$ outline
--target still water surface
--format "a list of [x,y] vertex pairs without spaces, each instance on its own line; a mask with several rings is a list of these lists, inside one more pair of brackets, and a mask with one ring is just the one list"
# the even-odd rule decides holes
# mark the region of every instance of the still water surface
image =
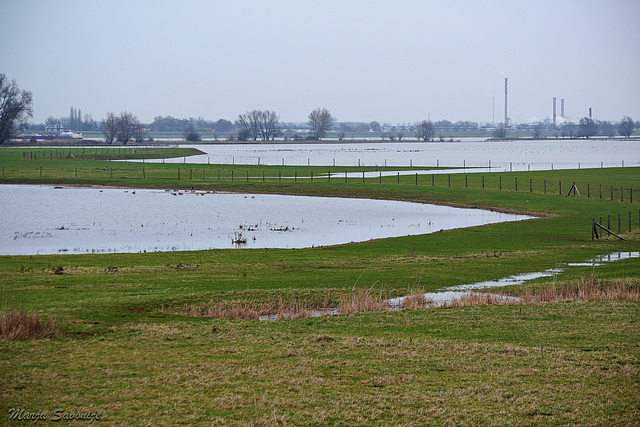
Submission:
[[619,140],[555,140],[491,141],[467,140],[456,142],[376,142],[348,143],[248,143],[201,145],[193,145],[207,154],[198,156],[163,160],[168,163],[273,165],[330,166],[366,166],[370,167],[395,166],[470,168],[483,168],[484,172],[491,165],[491,171],[568,169],[610,167],[629,166],[640,166],[640,142]]
[[[438,231],[508,221],[524,220],[531,217],[472,209],[467,209],[394,201],[273,195],[220,193],[199,191],[187,192],[181,191],[108,188],[85,188],[24,185],[0,185],[0,255],[20,255],[70,253],[124,253],[231,248],[298,248],[341,244],[381,238],[432,233]],[[247,244],[238,245],[232,242],[241,233]]]

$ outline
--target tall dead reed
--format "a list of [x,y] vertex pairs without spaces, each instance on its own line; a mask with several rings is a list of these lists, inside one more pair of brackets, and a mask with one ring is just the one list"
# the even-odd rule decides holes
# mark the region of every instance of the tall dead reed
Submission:
[[412,289],[406,297],[402,300],[401,309],[417,309],[424,308],[428,306],[433,305],[433,301],[429,300],[425,297],[425,291],[420,289]]
[[472,306],[485,305],[508,304],[522,302],[519,298],[506,295],[490,293],[469,292],[456,299],[453,299],[450,304],[451,306],[456,307]]
[[554,284],[536,289],[526,291],[520,298],[522,302],[557,302],[580,301],[586,302],[591,301],[613,301],[640,300],[640,285],[630,279],[617,279],[611,283],[606,283],[602,280],[598,280],[596,275],[593,274],[588,277],[584,277],[572,282],[560,284]]
[[312,310],[307,304],[294,298],[292,301],[287,302],[280,298],[276,301],[269,301],[260,303],[238,302],[212,302],[203,306],[191,307],[187,306],[174,312],[184,315],[196,317],[209,317],[235,319],[256,320],[267,317],[275,319],[292,319],[309,317]]
[[35,314],[28,314],[25,309],[21,311],[11,311],[5,314],[0,317],[0,340],[4,341],[11,340],[24,340],[32,338],[43,338],[50,337],[54,334],[55,328],[55,324],[54,320],[50,318],[46,320],[41,319],[39,315]]
[[342,314],[390,310],[389,304],[385,303],[381,289],[378,295],[375,295],[373,289],[361,288],[357,290],[354,289],[349,295],[344,296],[339,300],[337,308],[338,312]]

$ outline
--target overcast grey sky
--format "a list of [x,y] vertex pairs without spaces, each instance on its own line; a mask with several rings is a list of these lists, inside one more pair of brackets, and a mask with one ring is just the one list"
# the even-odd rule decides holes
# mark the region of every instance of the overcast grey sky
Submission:
[[575,120],[587,115],[590,106],[596,119],[619,120],[624,114],[640,121],[640,0],[491,0],[487,1],[349,0],[251,0],[197,1],[121,0],[70,1],[0,0],[0,71],[34,94],[34,122],[42,122],[49,116],[67,116],[72,106],[100,121],[107,112],[131,111],[144,123],[159,115],[235,120],[238,114],[254,109],[276,110],[283,121],[306,121],[309,112],[317,107],[327,107],[339,121],[415,122],[424,118],[492,122],[494,96],[496,123],[504,120],[504,78],[509,77],[509,115],[515,123],[542,120],[552,115],[552,97],[565,100],[566,115]]

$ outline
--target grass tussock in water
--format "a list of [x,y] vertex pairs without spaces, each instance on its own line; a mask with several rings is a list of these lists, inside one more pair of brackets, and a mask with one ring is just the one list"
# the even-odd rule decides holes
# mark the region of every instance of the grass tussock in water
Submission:
[[389,305],[384,302],[384,297],[381,289],[378,294],[375,294],[373,288],[366,289],[363,288],[359,289],[354,289],[350,294],[343,297],[339,301],[337,309],[339,313],[343,314],[369,312],[376,311],[383,311],[389,309]]
[[38,314],[30,314],[23,310],[21,311],[11,311],[1,316],[0,321],[0,340],[4,341],[13,340],[26,340],[32,338],[44,338],[51,337],[55,331],[55,324],[54,320],[50,318],[45,320],[40,318]]
[[609,283],[597,278],[594,273],[588,277],[583,277],[573,282],[569,282],[565,284],[553,284],[539,288],[526,290],[523,295],[519,296],[522,302],[542,302],[546,303],[569,302],[612,301],[635,301],[640,300],[640,283],[631,279],[617,279]]
[[410,292],[402,302],[401,309],[416,309],[423,308],[433,303],[433,301],[428,300],[425,296],[425,291],[421,289],[412,289]]
[[610,301],[640,301],[640,284],[631,279],[617,279],[612,282],[603,281],[593,274],[591,276],[580,278],[575,281],[564,283],[554,283],[534,288],[528,288],[523,291],[504,294],[498,293],[469,292],[447,303],[439,304],[427,298],[424,290],[415,288],[410,290],[399,308],[388,303],[382,289],[377,291],[372,288],[352,289],[350,293],[337,297],[337,303],[331,302],[327,299],[322,303],[306,301],[300,297],[269,299],[263,301],[212,301],[202,306],[185,306],[176,310],[165,310],[186,316],[254,320],[295,319],[320,316],[326,314],[346,314],[398,310],[412,310],[430,307],[447,306],[458,307],[513,304],[527,304],[573,302]]

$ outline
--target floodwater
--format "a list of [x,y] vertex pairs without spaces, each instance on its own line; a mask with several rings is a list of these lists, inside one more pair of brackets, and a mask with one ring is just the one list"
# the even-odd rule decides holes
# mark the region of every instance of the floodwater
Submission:
[[508,141],[481,141],[472,139],[455,142],[378,142],[342,143],[248,143],[201,145],[192,146],[204,151],[205,155],[163,160],[168,163],[268,165],[331,166],[364,166],[368,167],[397,166],[464,168],[470,169],[479,168],[485,172],[491,167],[491,171],[498,172],[508,171],[566,169],[630,166],[640,166],[640,142],[620,140],[564,140],[560,139]]
[[[497,287],[501,287],[522,284],[537,278],[555,276],[565,271],[567,267],[589,266],[593,267],[602,265],[603,263],[640,258],[640,251],[632,251],[628,252],[617,252],[605,255],[600,255],[588,261],[580,263],[568,263],[561,267],[552,268],[539,272],[526,273],[495,280],[455,286],[444,288],[437,292],[422,293],[425,299],[425,308],[447,306],[458,300],[475,295],[477,290]],[[383,301],[388,310],[401,310],[407,296],[402,296]],[[308,317],[319,317],[327,315],[337,315],[341,314],[337,308],[313,309],[308,312]],[[500,294],[491,294],[482,293],[481,296],[491,296],[495,301],[516,302],[521,300],[517,297]],[[279,320],[277,315],[260,316],[260,320]],[[285,318],[289,318],[285,313]]]
[[466,209],[396,201],[276,195],[221,193],[217,192],[63,187],[24,185],[0,185],[0,255],[25,255],[71,253],[127,253],[213,249],[218,248],[299,248],[342,244],[381,238],[432,233],[443,230],[527,219],[532,217],[473,209]]
[[[554,277],[563,272],[570,267],[578,267],[583,266],[596,267],[608,262],[613,262],[623,260],[640,258],[640,251],[631,251],[629,252],[617,252],[605,255],[600,255],[592,259],[585,262],[575,263],[566,263],[561,266],[544,270],[545,271],[525,273],[511,276],[496,280],[486,281],[449,287],[443,289],[439,292],[428,293],[424,294],[429,306],[441,306],[449,304],[453,301],[469,295],[475,290],[516,285],[523,284],[531,280],[544,277]],[[386,302],[393,307],[401,307],[403,302],[406,297],[397,297]],[[490,294],[497,298],[502,298],[506,300],[517,301],[517,298],[507,296],[498,294]]]

